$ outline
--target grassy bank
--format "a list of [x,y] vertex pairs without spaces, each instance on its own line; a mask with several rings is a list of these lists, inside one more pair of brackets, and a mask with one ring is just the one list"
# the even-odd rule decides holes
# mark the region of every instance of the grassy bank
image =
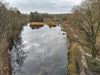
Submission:
[[68,75],[78,75],[77,72],[76,64],[77,52],[76,53],[77,49],[77,44],[73,42],[72,42],[69,49],[69,57],[68,62],[69,60],[68,65]]

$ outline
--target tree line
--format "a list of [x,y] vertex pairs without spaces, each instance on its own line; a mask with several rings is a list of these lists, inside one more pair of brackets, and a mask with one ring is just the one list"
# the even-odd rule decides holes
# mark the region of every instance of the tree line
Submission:
[[36,11],[35,12],[31,12],[29,15],[30,19],[29,17],[30,22],[43,22],[45,18],[53,19],[55,15],[46,13],[40,13]]

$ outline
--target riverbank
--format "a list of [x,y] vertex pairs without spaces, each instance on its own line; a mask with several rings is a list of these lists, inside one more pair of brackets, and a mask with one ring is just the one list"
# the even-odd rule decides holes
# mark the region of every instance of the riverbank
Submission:
[[71,27],[69,26],[67,22],[63,22],[62,25],[62,30],[66,32],[68,34],[66,35],[68,40],[69,45],[68,50],[68,60],[67,71],[68,69],[67,74],[70,75],[77,75],[76,63],[76,59],[77,55],[76,56],[77,45],[71,38],[70,36],[74,34],[73,33],[71,30]]
[[100,63],[99,65],[100,61],[99,62],[100,59],[98,58],[100,55],[98,55],[98,57],[94,60],[96,61],[92,61],[92,59],[91,50],[87,50],[89,49],[83,47],[82,44],[79,43],[77,39],[77,38],[80,36],[75,33],[77,31],[78,32],[74,27],[70,25],[71,24],[66,21],[65,22],[62,22],[62,26],[63,30],[68,34],[65,36],[69,37],[66,39],[68,39],[70,44],[68,50],[69,50],[68,53],[68,64],[67,69],[68,67],[68,75],[99,75],[100,73],[99,74],[100,70]]
[[19,11],[12,8],[10,10],[10,8],[8,9],[6,5],[0,2],[0,12],[1,10],[0,15],[0,19],[1,17],[0,22],[0,75],[12,75],[11,61],[11,57],[10,52],[12,48],[13,44],[13,43],[12,41],[18,38],[19,35],[23,27],[23,25],[27,23],[28,19],[27,20],[26,15],[20,13]]
[[68,21],[67,23],[66,21],[62,23],[62,26],[63,30],[68,34],[65,36],[69,37],[66,39],[68,39],[70,44],[69,43],[68,52],[68,63],[67,67],[68,71],[68,75],[80,75],[80,71],[82,71],[82,67],[81,64],[82,66],[81,60],[81,56],[79,52],[79,46],[78,48],[79,44],[76,42],[75,41],[74,37],[76,36],[73,29],[72,28],[68,23]]

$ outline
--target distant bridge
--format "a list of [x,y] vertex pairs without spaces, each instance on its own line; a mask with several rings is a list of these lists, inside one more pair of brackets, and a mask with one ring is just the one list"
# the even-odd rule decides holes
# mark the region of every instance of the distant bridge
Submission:
[[33,22],[29,23],[32,29],[43,27],[44,25],[48,25],[50,27],[56,27],[58,25],[55,23],[50,23],[38,22]]

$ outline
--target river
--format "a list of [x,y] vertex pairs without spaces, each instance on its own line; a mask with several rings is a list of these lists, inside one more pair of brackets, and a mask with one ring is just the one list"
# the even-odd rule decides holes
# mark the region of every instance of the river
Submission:
[[[15,72],[15,74],[13,75],[66,75],[67,73],[67,48],[66,37],[65,32],[62,31],[60,26],[55,27],[51,28],[50,29],[48,25],[44,25],[44,26],[38,29],[33,29],[28,25],[26,26],[24,26],[22,31],[21,34],[22,46],[21,50],[24,51],[21,53],[25,54],[23,52],[27,53],[25,55],[25,59],[23,61],[23,65],[21,67],[21,71],[17,71],[16,66],[16,64],[14,63],[12,63],[13,65],[12,69],[13,68]],[[13,49],[12,54],[12,60],[16,59],[14,52],[15,52],[15,49]]]

